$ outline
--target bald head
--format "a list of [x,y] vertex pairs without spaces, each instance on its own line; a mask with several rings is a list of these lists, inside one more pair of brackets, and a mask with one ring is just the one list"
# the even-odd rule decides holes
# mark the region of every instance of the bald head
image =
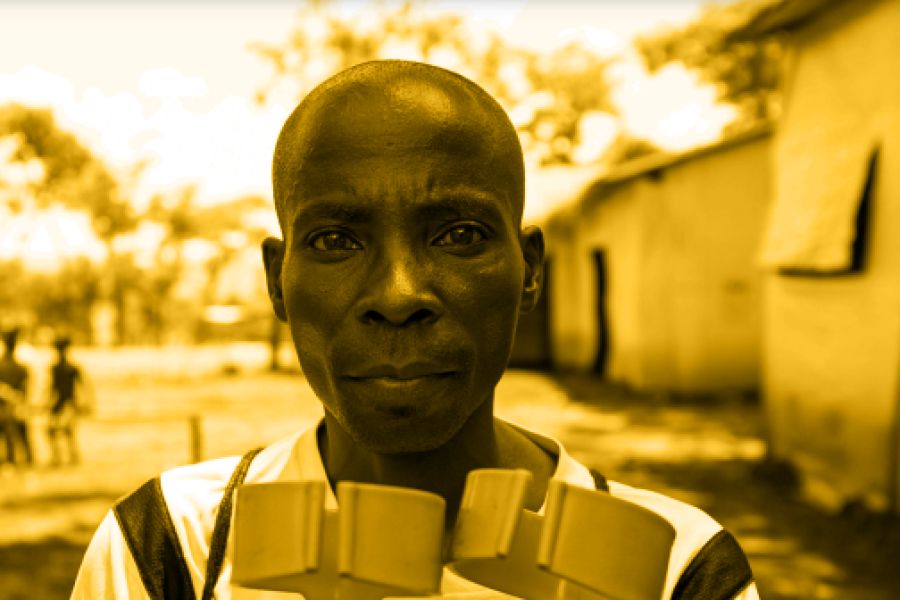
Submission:
[[306,97],[288,118],[278,138],[273,161],[273,185],[276,208],[283,230],[288,209],[296,205],[308,191],[303,187],[309,176],[330,161],[357,161],[361,169],[367,159],[386,154],[414,159],[425,153],[446,155],[451,160],[468,161],[490,174],[490,180],[484,183],[503,190],[509,209],[517,223],[521,222],[524,199],[524,164],[518,135],[502,107],[481,87],[456,73],[426,64],[399,60],[369,62],[346,70],[323,82]]

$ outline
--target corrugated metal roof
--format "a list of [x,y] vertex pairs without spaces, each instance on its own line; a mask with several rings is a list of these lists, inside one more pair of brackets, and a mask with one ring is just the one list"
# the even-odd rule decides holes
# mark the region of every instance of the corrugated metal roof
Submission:
[[796,27],[814,17],[824,10],[835,8],[844,2],[848,2],[853,0],[779,0],[762,10],[745,25],[733,32],[729,37],[734,41],[751,39],[780,30]]

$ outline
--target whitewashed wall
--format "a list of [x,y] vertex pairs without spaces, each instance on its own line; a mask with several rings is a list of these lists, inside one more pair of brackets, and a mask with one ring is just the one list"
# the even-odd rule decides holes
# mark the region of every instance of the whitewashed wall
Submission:
[[762,134],[700,152],[657,170],[588,189],[577,203],[548,225],[548,247],[554,259],[554,284],[551,308],[555,363],[559,368],[589,369],[594,363],[597,346],[597,290],[593,251],[604,250],[607,258],[608,304],[611,349],[607,371],[608,378],[642,389],[691,393],[757,389],[760,381],[762,274],[755,263],[770,196],[770,135]]
[[[771,275],[767,282],[766,340],[764,346],[765,393],[775,454],[792,460],[802,471],[808,496],[834,510],[848,500],[860,498],[873,508],[886,508],[897,477],[896,442],[900,345],[900,84],[897,59],[900,54],[900,2],[892,1],[845,3],[794,34],[786,104],[776,140],[776,201],[790,201],[794,195],[811,194],[824,178],[854,177],[866,165],[852,166],[853,172],[816,173],[816,164],[849,145],[881,146],[870,233],[869,260],[864,272],[852,276],[809,278]],[[800,168],[810,168],[810,177],[790,177]]]

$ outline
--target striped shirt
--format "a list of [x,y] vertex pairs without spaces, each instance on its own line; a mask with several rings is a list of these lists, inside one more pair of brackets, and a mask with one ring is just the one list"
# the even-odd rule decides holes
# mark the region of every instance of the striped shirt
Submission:
[[[746,558],[734,538],[703,511],[663,495],[610,481],[609,490],[613,496],[638,504],[664,517],[675,527],[677,533],[670,558],[663,599],[730,600],[759,600]],[[172,539],[178,539],[173,552],[182,554],[188,571],[183,574],[184,586],[193,589],[193,598],[201,598],[217,508],[240,457],[230,457],[173,469],[160,475],[158,486],[171,519]],[[72,596],[73,600],[161,600],[165,595],[160,582],[144,582],[115,511],[111,510],[95,534],[81,566]],[[316,438],[317,425],[268,446],[252,462],[246,477],[246,483],[281,482],[305,480],[328,481]],[[593,490],[596,484],[589,470],[569,456],[558,441],[511,423],[513,427],[543,449],[558,458],[554,479]],[[242,588],[230,583],[233,543],[229,535],[221,574],[214,588],[217,600],[274,600],[298,595]],[[511,597],[463,579],[445,567],[441,586],[442,596],[462,600],[492,600]],[[328,487],[326,508],[337,509],[336,498]]]

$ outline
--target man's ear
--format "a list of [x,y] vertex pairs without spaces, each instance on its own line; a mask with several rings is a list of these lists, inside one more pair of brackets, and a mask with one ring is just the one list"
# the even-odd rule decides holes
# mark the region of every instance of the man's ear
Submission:
[[527,313],[534,309],[538,301],[544,284],[545,270],[544,262],[545,258],[545,249],[543,233],[537,226],[531,226],[522,230],[520,234],[520,243],[525,263],[525,270],[523,280],[522,300],[520,306],[520,313]]
[[285,309],[281,277],[285,251],[285,241],[269,237],[262,242],[262,255],[266,274],[268,294],[272,303],[273,309],[278,319],[283,322],[288,322]]

